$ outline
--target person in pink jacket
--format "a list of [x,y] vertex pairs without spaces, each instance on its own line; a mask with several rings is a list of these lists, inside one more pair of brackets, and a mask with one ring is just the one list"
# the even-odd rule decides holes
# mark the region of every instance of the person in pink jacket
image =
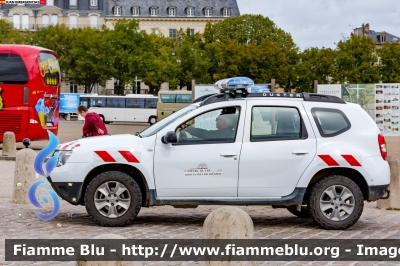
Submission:
[[86,106],[82,105],[80,105],[77,109],[78,114],[79,114],[85,118],[85,122],[82,130],[83,132],[83,137],[88,137],[95,136],[104,135],[108,134],[108,131],[103,121],[99,115],[97,113],[89,111]]

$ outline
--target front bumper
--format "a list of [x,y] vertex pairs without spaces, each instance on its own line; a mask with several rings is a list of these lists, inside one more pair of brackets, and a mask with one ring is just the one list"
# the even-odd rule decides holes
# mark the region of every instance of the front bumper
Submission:
[[82,193],[82,188],[83,182],[53,182],[50,176],[47,176],[47,179],[50,183],[52,187],[59,196],[63,199],[70,203],[70,204],[77,205],[81,204],[80,200],[83,192]]
[[[387,185],[369,186],[369,192],[368,201],[376,201],[380,199],[385,199],[389,198],[390,194],[390,190],[388,189],[389,185],[388,183]],[[384,196],[387,192],[387,196],[384,197]]]

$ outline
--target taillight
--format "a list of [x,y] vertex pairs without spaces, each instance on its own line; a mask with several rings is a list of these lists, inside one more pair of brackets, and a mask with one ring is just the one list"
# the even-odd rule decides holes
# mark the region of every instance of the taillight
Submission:
[[37,124],[41,123],[39,121],[38,115],[37,117],[36,111],[32,108],[30,108],[29,113],[29,123],[32,124]]
[[381,154],[382,158],[385,160],[387,160],[387,152],[385,139],[383,135],[381,134],[379,134],[378,137],[378,141],[379,147]]

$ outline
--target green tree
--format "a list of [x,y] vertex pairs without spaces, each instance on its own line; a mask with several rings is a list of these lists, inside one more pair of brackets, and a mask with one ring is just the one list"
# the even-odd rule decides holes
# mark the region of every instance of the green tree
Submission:
[[239,44],[246,44],[250,43],[261,44],[263,39],[268,39],[273,43],[277,44],[282,47],[289,49],[295,49],[296,47],[290,34],[277,27],[274,22],[267,17],[260,15],[245,14],[240,16],[228,18],[215,24],[207,23],[204,34],[205,41],[208,43],[219,41],[220,42],[224,42],[228,39],[234,40]]
[[349,39],[339,42],[336,49],[335,72],[332,74],[334,82],[344,83],[345,82],[356,84],[375,83],[379,81],[379,74],[376,65],[378,58],[375,50],[376,46],[373,39],[365,36],[352,35]]
[[129,20],[123,19],[118,21],[114,26],[114,30],[108,31],[107,37],[109,42],[113,48],[109,52],[112,63],[113,77],[120,80],[122,82],[122,86],[129,85],[134,88],[136,77],[143,77],[146,72],[146,64],[150,62],[147,57],[152,55],[147,51],[151,50],[152,44],[149,35],[144,31],[140,31],[139,26],[139,22],[136,20]]
[[380,67],[380,71],[382,82],[389,83],[396,83],[400,82],[400,45],[397,41],[392,43],[384,43],[381,48],[377,52],[381,59],[379,69]]
[[186,86],[191,89],[191,84],[192,80],[196,80],[198,84],[211,82],[212,80],[208,73],[208,70],[210,66],[210,60],[207,55],[207,53],[201,48],[205,46],[204,45],[202,35],[198,33],[193,35],[191,35],[189,30],[184,31],[183,29],[180,29],[174,42],[176,53],[176,58],[178,66],[177,77],[179,84],[180,88]]
[[74,34],[76,31],[71,30],[63,24],[58,24],[41,28],[36,32],[32,32],[25,35],[25,43],[29,45],[34,45],[46,48],[57,52],[59,59],[60,67],[64,75],[69,72],[73,68],[75,67],[75,58],[73,58],[71,52],[75,44],[75,38]]
[[90,93],[96,83],[105,86],[106,81],[112,78],[113,74],[112,67],[112,62],[110,59],[110,53],[114,48],[107,38],[107,34],[100,30],[89,28],[81,28],[79,29],[73,29],[73,35],[74,37],[73,46],[70,52],[72,57],[70,68],[67,73],[68,77],[70,81],[84,86],[85,90],[85,93]]
[[[209,69],[209,76],[214,80],[226,74],[223,78],[229,77],[232,74],[248,76],[261,83],[269,83],[271,79],[275,79],[278,84],[288,90],[295,88],[297,80],[296,68],[294,66],[298,60],[298,48],[294,42],[290,34],[277,27],[269,18],[261,15],[241,15],[243,16],[229,18],[215,24],[207,23],[204,34],[205,50],[212,60]],[[229,47],[230,51],[225,48]],[[218,58],[218,62],[214,61]],[[230,69],[223,69],[227,67]]]
[[314,88],[313,87],[314,80],[318,80],[318,84],[327,84],[331,83],[331,76],[335,71],[334,65],[333,63],[335,59],[335,51],[330,48],[320,48],[313,47],[303,51],[300,55],[300,62],[296,65],[298,76],[298,91],[312,92]]
[[1,19],[0,20],[0,43],[5,44],[22,44],[24,40],[24,35],[14,28],[13,23],[10,23],[5,20]]
[[143,66],[141,76],[143,81],[149,88],[151,94],[157,94],[160,88],[162,83],[168,82],[170,89],[175,89],[177,86],[177,78],[176,78],[178,69],[171,52],[172,43],[170,38],[166,38],[155,34],[151,34],[149,35],[151,47],[150,45],[143,55]]

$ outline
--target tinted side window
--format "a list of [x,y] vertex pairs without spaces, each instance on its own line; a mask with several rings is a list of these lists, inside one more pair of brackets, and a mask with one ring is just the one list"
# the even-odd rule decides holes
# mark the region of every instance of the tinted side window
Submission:
[[145,108],[156,109],[157,107],[157,99],[146,99],[146,104]]
[[131,99],[133,98],[129,99],[126,99],[126,107],[129,108],[144,108],[145,104],[145,99],[141,98],[139,99],[135,98]]
[[176,97],[176,103],[192,103],[192,95],[188,94],[177,94]]
[[261,106],[252,108],[252,120],[250,141],[265,141],[274,140],[295,139],[306,138],[308,137],[301,119],[299,112],[296,108],[288,107],[266,107]]
[[0,54],[0,84],[26,84],[28,81],[28,75],[27,70],[23,61],[21,57],[14,54],[10,54]]
[[160,94],[161,102],[166,103],[175,103],[176,94]]
[[125,108],[125,99],[121,98],[107,98],[106,105],[107,107],[120,108]]
[[346,116],[341,110],[328,108],[312,108],[311,111],[316,124],[318,128],[319,132],[322,137],[331,137],[336,136],[350,129],[351,125],[350,122]]
[[104,97],[100,98],[91,98],[90,107],[105,107],[106,105],[106,98],[102,98]]

